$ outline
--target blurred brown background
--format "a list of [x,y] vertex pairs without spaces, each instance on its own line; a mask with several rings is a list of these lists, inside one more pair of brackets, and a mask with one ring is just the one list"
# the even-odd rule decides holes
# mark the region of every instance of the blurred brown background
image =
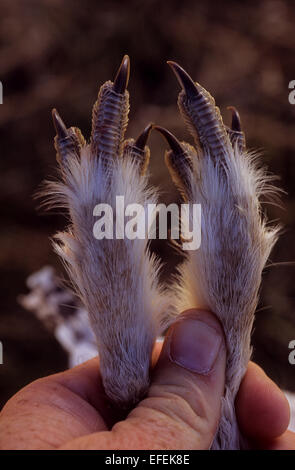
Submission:
[[[214,95],[227,124],[231,121],[226,105],[235,105],[240,112],[249,148],[264,148],[263,160],[271,172],[280,175],[279,185],[288,193],[283,198],[284,210],[269,206],[268,212],[271,219],[280,219],[286,228],[272,255],[271,263],[295,261],[294,231],[295,227],[295,148],[294,129],[295,107],[288,103],[288,84],[295,76],[295,14],[293,1],[271,0],[213,2],[199,1],[134,1],[87,0],[81,1],[53,0],[2,0],[0,8],[0,79],[3,84],[3,103],[0,108],[1,176],[0,192],[2,213],[0,238],[1,294],[0,340],[3,344],[4,365],[0,365],[0,406],[22,386],[35,378],[66,368],[66,354],[37,319],[18,305],[16,296],[26,292],[25,280],[29,274],[47,264],[52,264],[62,273],[62,268],[52,251],[49,236],[66,225],[63,216],[38,213],[32,196],[44,178],[55,173],[55,153],[52,142],[54,135],[50,112],[56,106],[67,124],[79,126],[85,136],[89,136],[92,108],[99,87],[105,80],[112,79],[124,53],[130,54],[132,68],[129,89],[131,97],[130,125],[126,136],[136,136],[149,121],[166,126],[180,138],[190,140],[177,111],[178,84],[166,63],[167,59],[176,60]],[[264,274],[261,300],[253,337],[254,358],[282,387],[295,390],[295,367],[288,363],[289,341],[295,339],[295,265],[280,264],[267,268]],[[162,187],[162,202],[174,201],[178,197],[163,163],[165,144],[156,133],[150,138],[152,183]],[[155,247],[166,263],[166,272],[170,271],[177,260],[170,257],[164,244]]]

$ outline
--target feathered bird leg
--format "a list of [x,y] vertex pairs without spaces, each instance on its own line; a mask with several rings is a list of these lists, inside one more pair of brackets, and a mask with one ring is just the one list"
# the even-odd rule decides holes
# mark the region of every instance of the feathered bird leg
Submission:
[[[201,204],[202,209],[201,230],[201,245],[199,249],[187,252],[188,258],[180,269],[178,283],[175,287],[178,291],[177,309],[179,312],[194,307],[212,310],[221,321],[224,329],[227,345],[226,381],[220,421],[212,449],[238,449],[246,445],[240,434],[236,420],[234,404],[237,391],[251,355],[250,339],[263,267],[277,238],[278,228],[268,227],[262,213],[259,199],[262,193],[273,190],[269,178],[263,170],[257,168],[255,155],[243,151],[243,146],[232,144],[222,120],[219,110],[210,94],[190,77],[177,63],[169,62],[182,87],[178,100],[180,110],[197,144],[197,152],[179,142],[166,131],[158,128],[168,139],[171,149],[166,160],[173,178],[181,188],[189,204]],[[237,129],[238,117],[234,112],[234,132],[241,134],[241,130]]]
[[[68,207],[71,223],[66,232],[56,235],[55,249],[63,259],[74,287],[87,311],[97,340],[102,378],[106,393],[113,403],[125,409],[138,402],[145,394],[149,385],[149,372],[152,349],[155,340],[162,330],[162,320],[167,314],[169,298],[162,292],[157,279],[159,264],[148,252],[148,227],[141,238],[129,239],[124,232],[126,215],[116,213],[118,196],[123,210],[130,204],[140,204],[145,210],[136,221],[135,227],[145,221],[147,213],[147,204],[157,204],[156,192],[148,187],[145,171],[148,163],[149,150],[146,144],[151,127],[147,127],[138,139],[123,142],[128,120],[129,96],[127,89],[129,74],[129,58],[125,55],[114,82],[108,81],[101,87],[93,111],[91,141],[87,146],[77,130],[67,129],[56,111],[52,113],[57,134],[55,141],[63,182],[49,184],[47,190],[52,204]],[[100,237],[94,236],[96,221],[100,226]],[[109,205],[105,211],[100,209],[100,204]],[[103,215],[102,220],[95,217]],[[101,235],[102,227],[106,231]]]

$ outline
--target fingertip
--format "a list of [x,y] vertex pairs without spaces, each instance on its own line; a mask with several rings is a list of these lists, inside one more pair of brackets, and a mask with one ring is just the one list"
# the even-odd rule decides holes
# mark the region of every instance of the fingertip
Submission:
[[236,398],[236,409],[239,426],[243,434],[251,438],[264,439],[273,439],[283,434],[286,430],[288,426],[290,418],[290,410],[288,402],[284,394],[279,388],[264,372],[260,367],[252,362],[250,362]]
[[152,353],[151,362],[151,368],[153,369],[155,366],[158,360],[161,353],[164,341],[164,339],[163,338],[159,338],[154,345]]
[[264,450],[294,450],[295,446],[295,433],[291,431],[287,430],[284,434],[276,438],[267,441],[263,441],[259,442],[256,446],[257,449]]

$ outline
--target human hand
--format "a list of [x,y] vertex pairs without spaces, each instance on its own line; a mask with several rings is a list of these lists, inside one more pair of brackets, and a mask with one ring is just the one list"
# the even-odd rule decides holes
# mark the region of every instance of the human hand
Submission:
[[[205,311],[190,310],[184,313],[170,329],[163,345],[157,342],[153,356],[152,380],[148,394],[126,417],[109,404],[103,389],[97,357],[70,370],[37,380],[22,389],[6,403],[0,415],[0,449],[150,449],[210,449],[220,416],[220,404],[224,386],[226,352],[221,325],[214,315]],[[236,399],[236,410],[240,428],[253,448],[276,449],[295,449],[295,434],[286,430],[289,422],[289,407],[285,396],[257,365],[250,363]]]

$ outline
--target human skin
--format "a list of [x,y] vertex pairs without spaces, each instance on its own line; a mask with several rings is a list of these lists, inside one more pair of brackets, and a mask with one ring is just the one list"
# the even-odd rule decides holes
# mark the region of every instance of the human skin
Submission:
[[[169,330],[164,342],[155,344],[149,393],[135,408],[125,414],[110,405],[105,395],[100,374],[98,357],[66,371],[36,380],[21,390],[7,402],[0,414],[0,449],[150,449],[210,449],[220,416],[220,405],[224,384],[226,352],[221,325],[212,313],[199,310],[188,310]],[[287,430],[289,419],[289,405],[284,395],[257,365],[250,362],[236,398],[236,411],[240,429],[250,444],[250,448],[271,449],[295,449],[295,434]],[[188,356],[191,361],[195,345],[182,341],[195,326],[201,331],[200,322],[210,327],[220,339],[218,350],[210,371],[201,371],[199,363],[188,366]],[[200,345],[206,346],[206,338],[199,338],[198,352],[201,357]],[[214,349],[210,339],[208,345]]]

